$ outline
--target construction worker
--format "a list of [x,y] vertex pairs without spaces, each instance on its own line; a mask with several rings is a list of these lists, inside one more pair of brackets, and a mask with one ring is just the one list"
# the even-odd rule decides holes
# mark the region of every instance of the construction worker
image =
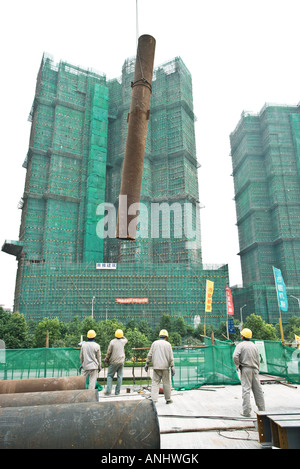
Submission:
[[241,373],[242,397],[242,410],[241,414],[246,417],[251,417],[250,391],[252,390],[257,407],[259,411],[265,411],[265,403],[262,389],[259,378],[259,363],[260,363],[258,350],[255,344],[250,340],[252,337],[252,330],[245,328],[241,332],[241,337],[242,341],[237,345],[233,354],[233,360],[237,369],[240,369]]
[[145,370],[147,373],[151,360],[153,367],[152,386],[151,395],[152,401],[157,403],[160,383],[162,380],[164,396],[167,404],[171,404],[173,402],[171,399],[171,386],[170,367],[173,377],[175,375],[174,360],[171,344],[167,340],[169,331],[162,329],[159,334],[159,339],[153,342],[148,353],[146,361]]
[[93,330],[89,330],[87,333],[87,342],[83,342],[80,353],[81,368],[82,368],[81,374],[89,378],[89,389],[95,389],[97,377],[98,374],[101,370],[101,352],[99,344],[95,342],[96,332]]
[[115,373],[117,373],[117,382],[115,390],[115,395],[120,394],[121,384],[122,386],[123,373],[125,358],[125,353],[124,348],[128,341],[125,337],[122,330],[118,329],[115,333],[115,338],[110,341],[104,361],[109,364],[108,368],[107,381],[107,388],[105,394],[110,396],[112,389],[112,384]]

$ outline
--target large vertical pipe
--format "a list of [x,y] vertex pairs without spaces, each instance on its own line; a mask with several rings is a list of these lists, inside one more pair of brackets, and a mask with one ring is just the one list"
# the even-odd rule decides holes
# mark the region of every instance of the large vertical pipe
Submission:
[[117,223],[116,237],[120,239],[130,239],[134,240],[136,236],[137,216],[139,207],[142,178],[147,131],[148,122],[150,113],[150,104],[155,48],[156,41],[151,35],[143,35],[139,38],[138,43],[134,77],[132,84],[132,95],[130,111],[128,115],[128,124],[126,145],[123,165],[122,174]]

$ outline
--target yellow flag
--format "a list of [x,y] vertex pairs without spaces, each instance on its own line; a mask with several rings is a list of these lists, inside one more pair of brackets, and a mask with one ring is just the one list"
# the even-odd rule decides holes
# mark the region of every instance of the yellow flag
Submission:
[[299,336],[295,334],[294,333],[295,337],[295,340],[298,346],[299,349],[300,347],[300,336]]
[[211,312],[212,310],[212,298],[214,287],[214,282],[210,281],[211,280],[206,280],[206,299],[205,308],[205,312]]

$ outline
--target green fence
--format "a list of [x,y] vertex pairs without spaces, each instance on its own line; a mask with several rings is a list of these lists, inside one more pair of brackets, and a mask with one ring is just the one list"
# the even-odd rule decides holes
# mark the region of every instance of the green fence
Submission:
[[[173,379],[173,385],[175,389],[190,389],[197,388],[205,384],[218,385],[230,385],[239,384],[240,382],[232,357],[236,344],[215,340],[215,346],[210,344],[210,338],[205,338],[205,343],[209,345],[204,347],[189,349],[190,348],[174,350],[174,357],[176,373]],[[253,340],[259,351],[260,359],[260,373],[284,378],[288,381],[293,383],[300,384],[300,349],[297,349],[285,346],[280,342],[272,341]]]
[[[173,388],[178,389],[195,389],[207,384],[214,385],[233,385],[241,383],[232,359],[235,347],[234,343],[215,341],[216,345],[210,345],[192,348],[173,348],[176,373],[172,380]],[[80,357],[80,350],[75,348],[41,348],[37,349],[0,349],[0,379],[17,379],[74,376],[79,375]],[[267,374],[284,378],[290,382],[300,384],[300,350],[285,346],[280,342],[254,340],[260,355],[260,370],[261,374]]]
[[174,389],[194,389],[206,384],[217,385],[223,384],[232,385],[239,384],[240,382],[232,357],[235,346],[234,344],[223,345],[225,346],[212,345],[193,349],[187,348],[174,350],[174,361],[176,373],[172,380]]
[[0,379],[25,379],[58,377],[79,375],[80,359],[80,350],[75,348],[38,348],[34,349],[2,349],[0,352]]
[[259,350],[260,358],[260,372],[263,374],[267,374],[284,378],[293,383],[300,384],[300,349],[286,346],[280,342],[272,341],[263,341],[253,340]]

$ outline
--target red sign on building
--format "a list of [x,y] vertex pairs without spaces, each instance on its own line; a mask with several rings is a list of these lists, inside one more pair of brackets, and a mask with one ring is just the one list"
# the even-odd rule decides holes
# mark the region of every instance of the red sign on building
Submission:
[[142,304],[140,303],[147,304],[148,302],[148,298],[116,298],[115,301],[117,303],[128,304],[137,303]]

